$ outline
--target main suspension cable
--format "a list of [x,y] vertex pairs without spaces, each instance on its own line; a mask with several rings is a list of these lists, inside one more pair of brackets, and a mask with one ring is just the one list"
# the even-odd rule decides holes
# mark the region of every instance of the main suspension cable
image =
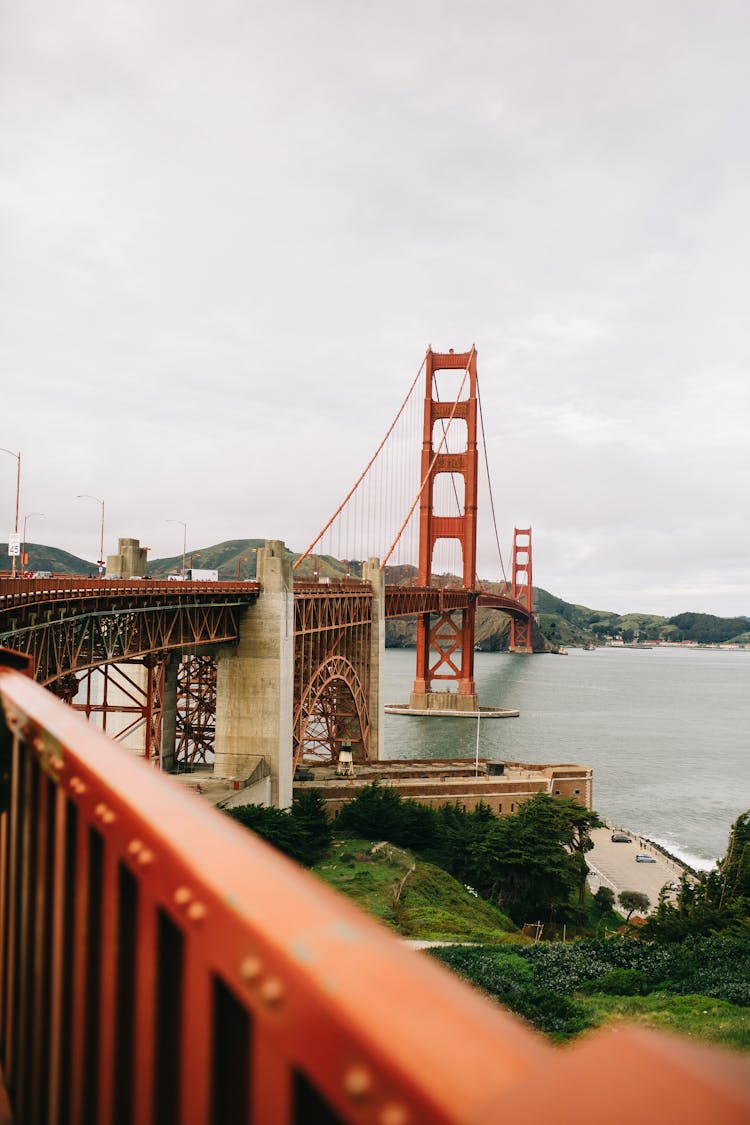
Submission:
[[479,407],[480,423],[485,465],[493,524],[499,559],[504,581],[508,586],[508,580],[503,559],[497,525],[488,458],[486,438],[479,381],[477,374],[477,398]]
[[365,468],[342,502],[320,532],[303,553],[297,559],[292,566],[295,571],[323,537],[347,504],[367,474],[389,438],[403,412],[424,369],[428,354],[427,351],[421,365],[391,425]]

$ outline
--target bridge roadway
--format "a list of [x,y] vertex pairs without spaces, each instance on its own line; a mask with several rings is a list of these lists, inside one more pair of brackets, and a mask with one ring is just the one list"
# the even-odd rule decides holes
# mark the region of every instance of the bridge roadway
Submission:
[[[458,588],[386,585],[376,559],[365,564],[364,580],[340,582],[293,582],[287,552],[280,541],[270,541],[258,555],[259,581],[198,582],[70,577],[46,579],[0,578],[0,644],[31,657],[34,678],[69,702],[81,697],[81,676],[94,670],[130,666],[125,697],[102,687],[103,704],[86,687],[86,706],[128,714],[128,731],[136,724],[138,741],[128,746],[165,767],[213,760],[216,777],[248,779],[262,757],[268,764],[272,802],[284,805],[290,802],[293,771],[302,759],[331,760],[344,740],[350,742],[356,760],[378,759],[382,751],[382,704],[379,690],[385,619],[417,614],[441,615],[479,605],[528,619],[528,609],[506,595]],[[200,686],[186,674],[187,663],[203,654],[211,659],[202,663]],[[200,697],[197,714],[184,702]],[[292,746],[291,765],[284,765]]]
[[[42,607],[51,609],[64,603],[85,601],[99,610],[184,604],[187,596],[202,602],[233,601],[237,604],[249,604],[260,590],[260,583],[253,581],[179,582],[150,579],[109,579],[68,576],[49,579],[0,577],[0,630],[12,613]],[[526,608],[509,596],[480,590],[445,587],[385,585],[385,617],[390,618],[426,612],[440,612],[463,609],[474,601],[480,607],[496,609],[520,617],[529,616]],[[324,598],[337,597],[362,590],[362,582],[353,581],[322,583],[301,580],[294,583],[295,594]]]

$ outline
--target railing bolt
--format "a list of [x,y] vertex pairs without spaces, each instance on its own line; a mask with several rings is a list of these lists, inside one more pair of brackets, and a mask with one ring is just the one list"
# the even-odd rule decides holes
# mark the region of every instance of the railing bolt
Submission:
[[152,851],[146,847],[142,846],[137,856],[137,863],[143,867],[149,866],[153,862],[154,856]]
[[207,913],[206,905],[199,901],[194,901],[189,906],[187,910],[187,915],[190,920],[197,923],[203,921]]
[[378,1117],[378,1125],[407,1125],[410,1119],[408,1111],[405,1107],[397,1103],[389,1103],[383,1107]]
[[77,776],[70,779],[70,789],[76,794],[80,796],[87,792],[87,785]]
[[60,755],[56,755],[50,758],[49,763],[50,768],[59,773],[64,769],[64,760]]
[[179,906],[183,906],[190,902],[192,898],[192,893],[188,887],[181,886],[176,889],[173,896],[175,903]]
[[277,977],[269,977],[261,985],[259,994],[261,999],[267,1006],[272,1007],[278,1004],[283,997],[284,991],[282,982]]
[[127,850],[129,855],[134,856],[138,855],[141,851],[143,847],[143,842],[136,838],[129,842]]
[[372,1087],[372,1077],[369,1071],[365,1068],[361,1066],[353,1066],[348,1070],[344,1076],[343,1084],[345,1092],[353,1099],[357,1100],[365,1098],[369,1095]]
[[262,966],[260,959],[254,956],[249,956],[243,959],[240,968],[240,974],[243,982],[250,983],[258,978],[261,972]]

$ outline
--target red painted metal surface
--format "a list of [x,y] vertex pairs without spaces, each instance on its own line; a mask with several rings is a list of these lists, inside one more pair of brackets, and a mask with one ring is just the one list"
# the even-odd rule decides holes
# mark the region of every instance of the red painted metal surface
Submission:
[[512,564],[512,598],[526,609],[526,615],[516,615],[511,618],[510,651],[525,652],[532,652],[533,589],[532,578],[532,528],[520,529],[515,527],[514,533]]
[[[428,350],[425,367],[425,394],[422,463],[422,479],[428,481],[420,499],[418,586],[431,586],[433,554],[436,542],[443,538],[454,538],[460,541],[463,567],[462,585],[465,590],[473,590],[476,584],[477,482],[477,389],[476,352],[473,346],[470,352],[441,354]],[[430,691],[433,680],[457,684],[458,694],[475,696],[474,670],[475,600],[468,599],[466,606],[458,611],[441,610],[436,621],[432,621],[428,612],[419,613],[417,622],[415,694],[421,695]],[[458,516],[440,517],[434,513],[434,486],[436,476],[445,472],[461,475],[464,482],[463,510]],[[450,421],[455,417],[465,420],[467,430],[467,443],[465,452],[452,454],[436,452],[433,445],[435,422],[441,419]],[[468,382],[467,398],[448,401],[439,401],[435,381],[436,372],[448,369],[465,371],[463,386]]]
[[177,768],[191,770],[197,766],[210,764],[213,759],[215,736],[215,722],[217,687],[217,673],[215,660],[212,656],[190,655],[181,660],[177,673],[177,694],[175,756]]
[[0,748],[6,799],[0,822],[0,1059],[16,1122],[96,1122],[102,1125],[179,1125],[351,1123],[355,1125],[480,1125],[499,1120],[550,1120],[567,1125],[600,1118],[615,1091],[637,1090],[639,1122],[650,1125],[676,1119],[683,1125],[740,1125],[750,1113],[750,1066],[745,1059],[659,1035],[626,1030],[602,1034],[563,1050],[550,1047],[519,1022],[400,941],[320,883],[177,785],[120,749],[22,673],[5,666],[0,669]]
[[108,663],[191,649],[197,646],[238,640],[237,612],[256,599],[260,586],[254,582],[206,583],[64,578],[60,579],[0,579],[0,643],[32,656],[35,678],[47,685],[67,675]]
[[369,705],[373,591],[363,583],[320,584],[295,582],[294,589],[295,628],[294,645],[294,714],[293,718],[294,770],[305,760],[315,762],[337,762],[342,742],[350,743],[354,761],[366,761],[369,756],[370,726]]

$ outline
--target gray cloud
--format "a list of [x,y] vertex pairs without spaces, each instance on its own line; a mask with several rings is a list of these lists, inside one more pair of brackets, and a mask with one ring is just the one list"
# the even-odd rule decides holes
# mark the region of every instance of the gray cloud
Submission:
[[[83,491],[106,496],[109,532],[138,535],[159,555],[177,550],[170,516],[188,520],[193,546],[242,535],[279,535],[298,548],[312,538],[377,445],[427,346],[463,348],[476,341],[502,533],[508,547],[513,524],[535,526],[535,580],[564,598],[619,610],[750,612],[748,421],[748,150],[744,143],[749,17],[744,3],[514,3],[250,4],[16,3],[0,0],[1,444],[24,450],[24,510],[48,512],[34,535],[94,558],[97,513],[73,497]],[[13,464],[1,457],[0,510],[13,514]],[[482,529],[480,560],[492,577],[491,533]]]

